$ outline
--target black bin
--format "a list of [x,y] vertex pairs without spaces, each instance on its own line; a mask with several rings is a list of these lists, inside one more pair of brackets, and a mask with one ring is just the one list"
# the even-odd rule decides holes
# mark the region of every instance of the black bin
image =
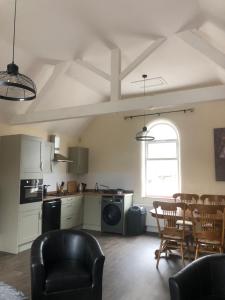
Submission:
[[146,208],[145,208],[141,206],[134,206],[130,207],[127,213],[127,235],[139,235],[144,233],[145,231],[146,215],[147,213]]

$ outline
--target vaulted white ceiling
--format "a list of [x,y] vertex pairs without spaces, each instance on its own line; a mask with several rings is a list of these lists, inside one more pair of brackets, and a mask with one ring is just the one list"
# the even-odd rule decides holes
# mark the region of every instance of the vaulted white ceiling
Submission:
[[[223,67],[205,55],[201,53],[185,41],[180,34],[194,29],[201,38],[224,54],[225,61],[225,2],[220,0],[115,0],[18,0],[17,15],[16,50],[15,62],[19,65],[21,72],[31,77],[37,83],[38,97],[33,103],[22,103],[0,102],[0,122],[9,122],[14,115],[18,114],[92,104],[108,100],[110,96],[110,83],[89,70],[80,62],[85,61],[109,75],[111,65],[110,58],[111,50],[117,47],[121,49],[122,71],[150,45],[159,39],[165,38],[164,42],[157,49],[122,80],[122,97],[139,95],[143,94],[143,86],[133,82],[141,79],[141,74],[146,73],[150,78],[161,77],[164,85],[154,86],[147,86],[147,92],[151,94],[186,89],[224,84],[225,80],[225,71]],[[12,42],[13,0],[0,0],[0,69],[4,70],[11,59]],[[46,128],[50,132],[67,132],[72,129],[74,136],[85,127],[90,118],[77,119],[36,125]]]

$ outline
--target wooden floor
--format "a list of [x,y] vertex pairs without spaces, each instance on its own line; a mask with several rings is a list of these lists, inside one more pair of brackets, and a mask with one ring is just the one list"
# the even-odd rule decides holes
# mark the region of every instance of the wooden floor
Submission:
[[[93,233],[97,238],[101,245],[106,258],[104,269],[103,282],[103,300],[159,300],[169,300],[168,278],[182,267],[181,262],[179,258],[167,259],[161,258],[158,271],[155,266],[154,251],[159,245],[159,240],[156,236],[146,235],[131,237],[124,237],[119,235],[107,234]],[[25,293],[25,295],[30,296],[30,252],[26,251],[16,255],[6,254],[0,253],[0,280],[17,288]]]

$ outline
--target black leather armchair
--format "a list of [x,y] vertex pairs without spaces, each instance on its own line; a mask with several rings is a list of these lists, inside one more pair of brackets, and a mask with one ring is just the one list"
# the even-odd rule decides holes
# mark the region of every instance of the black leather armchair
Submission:
[[102,300],[102,281],[103,267],[105,258],[99,244],[95,238],[86,232],[74,230],[58,230],[48,232],[40,236],[33,242],[31,250],[31,284],[32,300],[88,300]]
[[188,265],[183,269],[175,275],[169,279],[169,283],[170,289],[171,300],[225,300],[225,254],[215,254],[211,255],[205,256],[195,261]]

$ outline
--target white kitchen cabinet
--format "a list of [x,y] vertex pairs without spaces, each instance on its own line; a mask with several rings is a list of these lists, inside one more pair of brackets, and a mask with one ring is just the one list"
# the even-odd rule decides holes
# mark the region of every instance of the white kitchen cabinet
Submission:
[[41,203],[35,204],[35,206],[31,207],[27,204],[20,205],[20,179],[39,179],[43,178],[43,168],[50,170],[50,145],[45,144],[45,151],[42,147],[44,141],[40,138],[26,135],[10,135],[0,137],[0,189],[1,193],[0,202],[0,251],[12,253],[17,253],[29,248],[32,242],[41,232]]
[[85,195],[84,198],[84,204],[83,223],[83,228],[86,229],[94,230],[99,231],[101,230],[101,195],[96,195],[92,194],[94,195]]
[[18,235],[18,242],[19,248],[21,247],[26,248],[26,244],[28,245],[41,234],[42,230],[42,205],[41,207],[42,201],[40,204],[39,202],[37,203],[24,204],[20,205],[19,211],[18,228],[19,226]]
[[83,204],[83,196],[79,195],[76,196],[63,198],[62,197],[61,216],[61,229],[66,229],[79,226],[82,224]]
[[41,155],[42,171],[44,174],[51,173],[52,173],[52,164],[54,157],[54,144],[50,142],[46,141],[42,141],[41,148]]
[[29,178],[31,173],[36,173],[40,174],[42,173],[42,169],[41,152],[42,143],[41,139],[35,137],[23,135],[21,135],[21,148],[20,167],[20,171],[21,175],[24,179]]

